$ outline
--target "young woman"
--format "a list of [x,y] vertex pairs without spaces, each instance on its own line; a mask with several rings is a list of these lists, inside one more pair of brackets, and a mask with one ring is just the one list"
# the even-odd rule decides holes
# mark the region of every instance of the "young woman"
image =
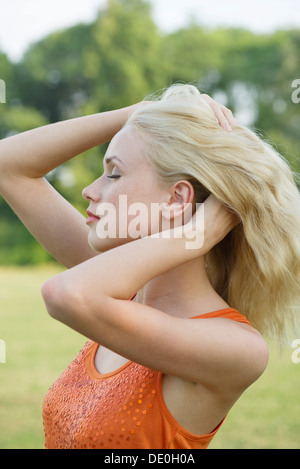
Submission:
[[[238,125],[228,110],[188,84],[170,87],[157,102],[140,104],[127,108],[54,124],[5,139],[0,144],[0,192],[35,238],[68,270],[44,282],[42,293],[49,314],[90,339],[73,362],[48,391],[43,408],[46,448],[190,449],[207,447],[236,400],[263,373],[268,361],[268,349],[261,334],[271,332],[282,334],[299,298],[300,232],[299,205],[300,198],[290,168],[278,154],[252,132]],[[89,205],[87,220],[56,192],[44,177],[47,173],[83,151],[110,140],[104,163],[104,173],[82,192]]]

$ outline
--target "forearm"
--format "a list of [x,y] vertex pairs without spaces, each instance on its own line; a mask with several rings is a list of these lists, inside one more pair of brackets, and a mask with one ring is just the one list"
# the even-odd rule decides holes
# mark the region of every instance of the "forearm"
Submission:
[[[164,233],[165,236],[156,237],[156,235],[136,240],[108,251],[84,262],[48,280],[43,284],[42,293],[49,314],[53,317],[79,332],[97,341],[102,339],[113,330],[119,329],[118,323],[121,318],[122,300],[127,300],[140,290],[154,278],[178,266],[205,255],[229,233],[237,224],[237,217],[227,210],[212,194],[193,216],[192,222]],[[118,304],[118,312],[115,312]]]
[[205,255],[217,244],[236,226],[239,221],[236,215],[226,209],[212,194],[198,209],[189,223],[159,234],[146,237],[139,239],[110,250],[48,280],[44,286],[44,292],[50,291],[56,298],[54,302],[59,305],[64,303],[64,298],[69,298],[71,304],[78,302],[86,306],[96,304],[101,308],[101,300],[108,297],[117,299],[126,300],[132,296],[152,279],[180,265]]
[[32,130],[4,139],[0,142],[0,177],[6,177],[10,174],[19,175],[35,178],[42,177],[57,167],[79,154],[105,142],[110,141],[115,134],[122,128],[134,106],[117,110],[68,120],[45,126]]
[[[205,247],[203,245],[197,249],[186,249],[186,238],[156,238],[146,237],[115,248],[91,259],[48,280],[43,286],[42,290],[45,301],[49,306],[49,296],[52,310],[48,312],[64,323],[64,318],[59,314],[67,315],[75,313],[72,306],[84,304],[87,309],[100,311],[101,305],[105,305],[105,298],[127,300],[152,279],[177,266],[204,254]],[[66,305],[70,304],[70,311]]]

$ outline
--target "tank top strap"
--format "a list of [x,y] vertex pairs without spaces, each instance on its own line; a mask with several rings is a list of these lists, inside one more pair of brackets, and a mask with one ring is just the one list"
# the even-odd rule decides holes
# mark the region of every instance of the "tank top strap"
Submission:
[[233,308],[226,308],[224,309],[215,311],[196,316],[190,318],[190,319],[211,318],[221,318],[230,319],[238,322],[245,323],[251,326],[251,324],[244,315],[243,315]]
[[131,301],[135,298],[136,294],[136,292],[133,296],[132,294],[132,297],[129,298],[128,301]]
[[[226,308],[219,310],[188,318],[190,319],[211,318],[224,318],[233,320],[238,322],[245,323],[251,326],[251,324],[244,315],[243,316],[240,312],[233,308],[229,307],[230,308]],[[132,301],[135,297],[136,293],[129,298],[128,301]]]

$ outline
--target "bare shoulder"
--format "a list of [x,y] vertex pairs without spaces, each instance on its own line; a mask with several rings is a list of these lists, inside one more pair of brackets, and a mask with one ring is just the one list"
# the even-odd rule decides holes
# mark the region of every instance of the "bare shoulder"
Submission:
[[254,383],[261,375],[267,366],[269,354],[267,345],[259,332],[247,324],[237,322],[229,319],[216,318],[193,321],[196,330],[204,327],[211,334],[202,343],[202,347],[195,345],[194,353],[197,357],[197,351],[202,350],[198,379],[193,381],[177,376],[164,375],[162,382],[162,391],[165,404],[177,422],[194,434],[208,434],[219,424],[246,389]]
[[[259,378],[265,370],[269,359],[269,352],[267,344],[261,334],[254,328],[248,324],[224,318],[210,318],[205,321],[209,321],[210,325],[207,323],[208,329],[212,330],[212,339],[214,328],[216,341],[208,346],[211,356],[207,363],[210,363],[212,373],[208,372],[208,384],[217,391],[238,393],[242,392]],[[196,327],[201,327],[200,320]]]

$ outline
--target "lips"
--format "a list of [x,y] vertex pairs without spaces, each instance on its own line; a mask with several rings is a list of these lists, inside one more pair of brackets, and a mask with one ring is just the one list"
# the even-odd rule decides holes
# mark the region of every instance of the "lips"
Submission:
[[101,220],[99,219],[101,218],[97,216],[92,212],[88,210],[87,211],[88,217],[86,221],[86,224],[92,223],[93,222]]

